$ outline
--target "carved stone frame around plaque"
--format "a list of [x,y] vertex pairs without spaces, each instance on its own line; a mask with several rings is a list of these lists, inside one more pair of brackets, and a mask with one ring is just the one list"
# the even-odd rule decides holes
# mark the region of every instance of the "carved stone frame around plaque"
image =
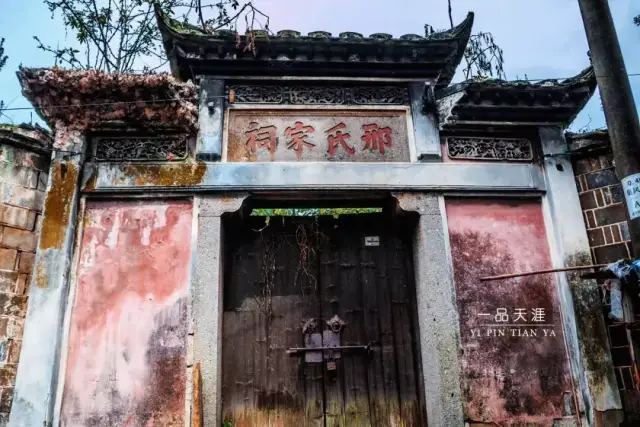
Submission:
[[279,85],[238,84],[228,86],[228,91],[232,90],[235,94],[234,104],[269,104],[292,105],[353,105],[357,106],[376,105],[403,106],[409,105],[409,87],[404,85],[388,86],[336,86],[300,85]]

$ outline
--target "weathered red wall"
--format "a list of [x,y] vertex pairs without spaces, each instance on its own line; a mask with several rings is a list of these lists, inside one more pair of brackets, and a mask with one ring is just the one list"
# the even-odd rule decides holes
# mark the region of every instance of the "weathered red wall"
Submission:
[[[480,283],[479,277],[522,271],[551,268],[548,242],[540,203],[532,200],[501,200],[448,199],[446,205],[463,348],[463,396],[466,419],[471,422],[490,422],[505,426],[528,422],[527,426],[551,426],[552,420],[563,417],[563,393],[572,391],[569,364],[564,341],[555,280],[551,274]],[[527,323],[531,323],[532,309],[545,308],[545,323],[554,327],[535,328],[539,336],[519,336],[511,329],[535,329],[524,327],[489,327],[484,325],[497,323],[494,317],[498,308],[507,308],[510,324],[524,324],[522,318],[514,323],[514,310],[525,307]],[[487,331],[502,329],[506,330],[505,336],[493,336]],[[491,317],[479,316],[478,313],[490,313]],[[545,336],[541,329],[547,329],[549,335]],[[481,336],[472,336],[472,329]],[[550,329],[556,334],[551,336]]]
[[77,284],[72,314],[62,409],[62,426],[183,426],[185,413],[187,308],[190,255],[192,212],[191,203],[186,201],[147,201],[143,202],[98,202],[87,204],[77,276]]

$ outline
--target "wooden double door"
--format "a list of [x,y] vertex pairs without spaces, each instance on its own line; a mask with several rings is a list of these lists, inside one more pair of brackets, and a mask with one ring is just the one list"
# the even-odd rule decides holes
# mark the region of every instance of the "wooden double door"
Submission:
[[[227,221],[225,228],[226,258],[225,262],[222,377],[223,419],[225,426],[296,426],[427,426],[422,396],[422,376],[418,345],[411,243],[409,225],[380,213],[334,217],[271,217],[267,224],[264,217]],[[328,347],[333,350],[311,350]]]

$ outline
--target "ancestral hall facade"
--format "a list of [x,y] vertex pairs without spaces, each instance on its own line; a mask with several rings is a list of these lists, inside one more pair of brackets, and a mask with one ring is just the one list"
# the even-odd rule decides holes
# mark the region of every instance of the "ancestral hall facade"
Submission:
[[[450,84],[471,33],[473,14],[452,30],[424,36],[313,32],[305,36],[293,30],[239,37],[223,30],[211,35],[178,23],[158,12],[158,22],[173,75],[117,75],[55,69],[22,69],[18,73],[26,95],[53,129],[55,136],[9,426],[270,426],[611,426],[622,420],[622,407],[598,287],[578,274],[550,274],[487,282],[479,279],[490,275],[591,263],[591,252],[564,130],[591,97],[597,85],[592,67],[565,81],[519,82],[476,80]],[[341,215],[295,216],[293,208],[369,208]]]

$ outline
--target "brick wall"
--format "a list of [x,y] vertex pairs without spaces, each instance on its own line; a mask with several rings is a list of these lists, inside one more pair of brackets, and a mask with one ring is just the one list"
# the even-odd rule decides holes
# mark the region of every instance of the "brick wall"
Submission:
[[8,419],[12,398],[26,311],[29,285],[34,262],[37,239],[37,230],[46,187],[49,156],[32,152],[27,148],[19,148],[0,140],[0,426],[5,424]]
[[[613,262],[619,259],[631,257],[630,237],[626,219],[626,209],[623,203],[623,194],[615,171],[611,152],[605,148],[594,154],[583,154],[574,159],[574,170],[577,187],[594,263],[600,264]],[[626,329],[624,325],[612,323],[608,317],[610,303],[608,292],[601,285],[600,289],[605,317],[608,327],[612,358],[618,387],[620,391],[625,412],[629,420],[640,421],[640,388],[634,366],[638,363],[632,347],[632,332]],[[639,307],[634,300],[636,312]]]
[[629,232],[626,221],[626,209],[623,203],[623,194],[613,166],[611,153],[607,153],[578,159],[574,163],[574,172],[576,176],[576,183],[580,196],[580,200],[591,248],[593,258],[596,263],[607,263],[630,257],[630,241]]

